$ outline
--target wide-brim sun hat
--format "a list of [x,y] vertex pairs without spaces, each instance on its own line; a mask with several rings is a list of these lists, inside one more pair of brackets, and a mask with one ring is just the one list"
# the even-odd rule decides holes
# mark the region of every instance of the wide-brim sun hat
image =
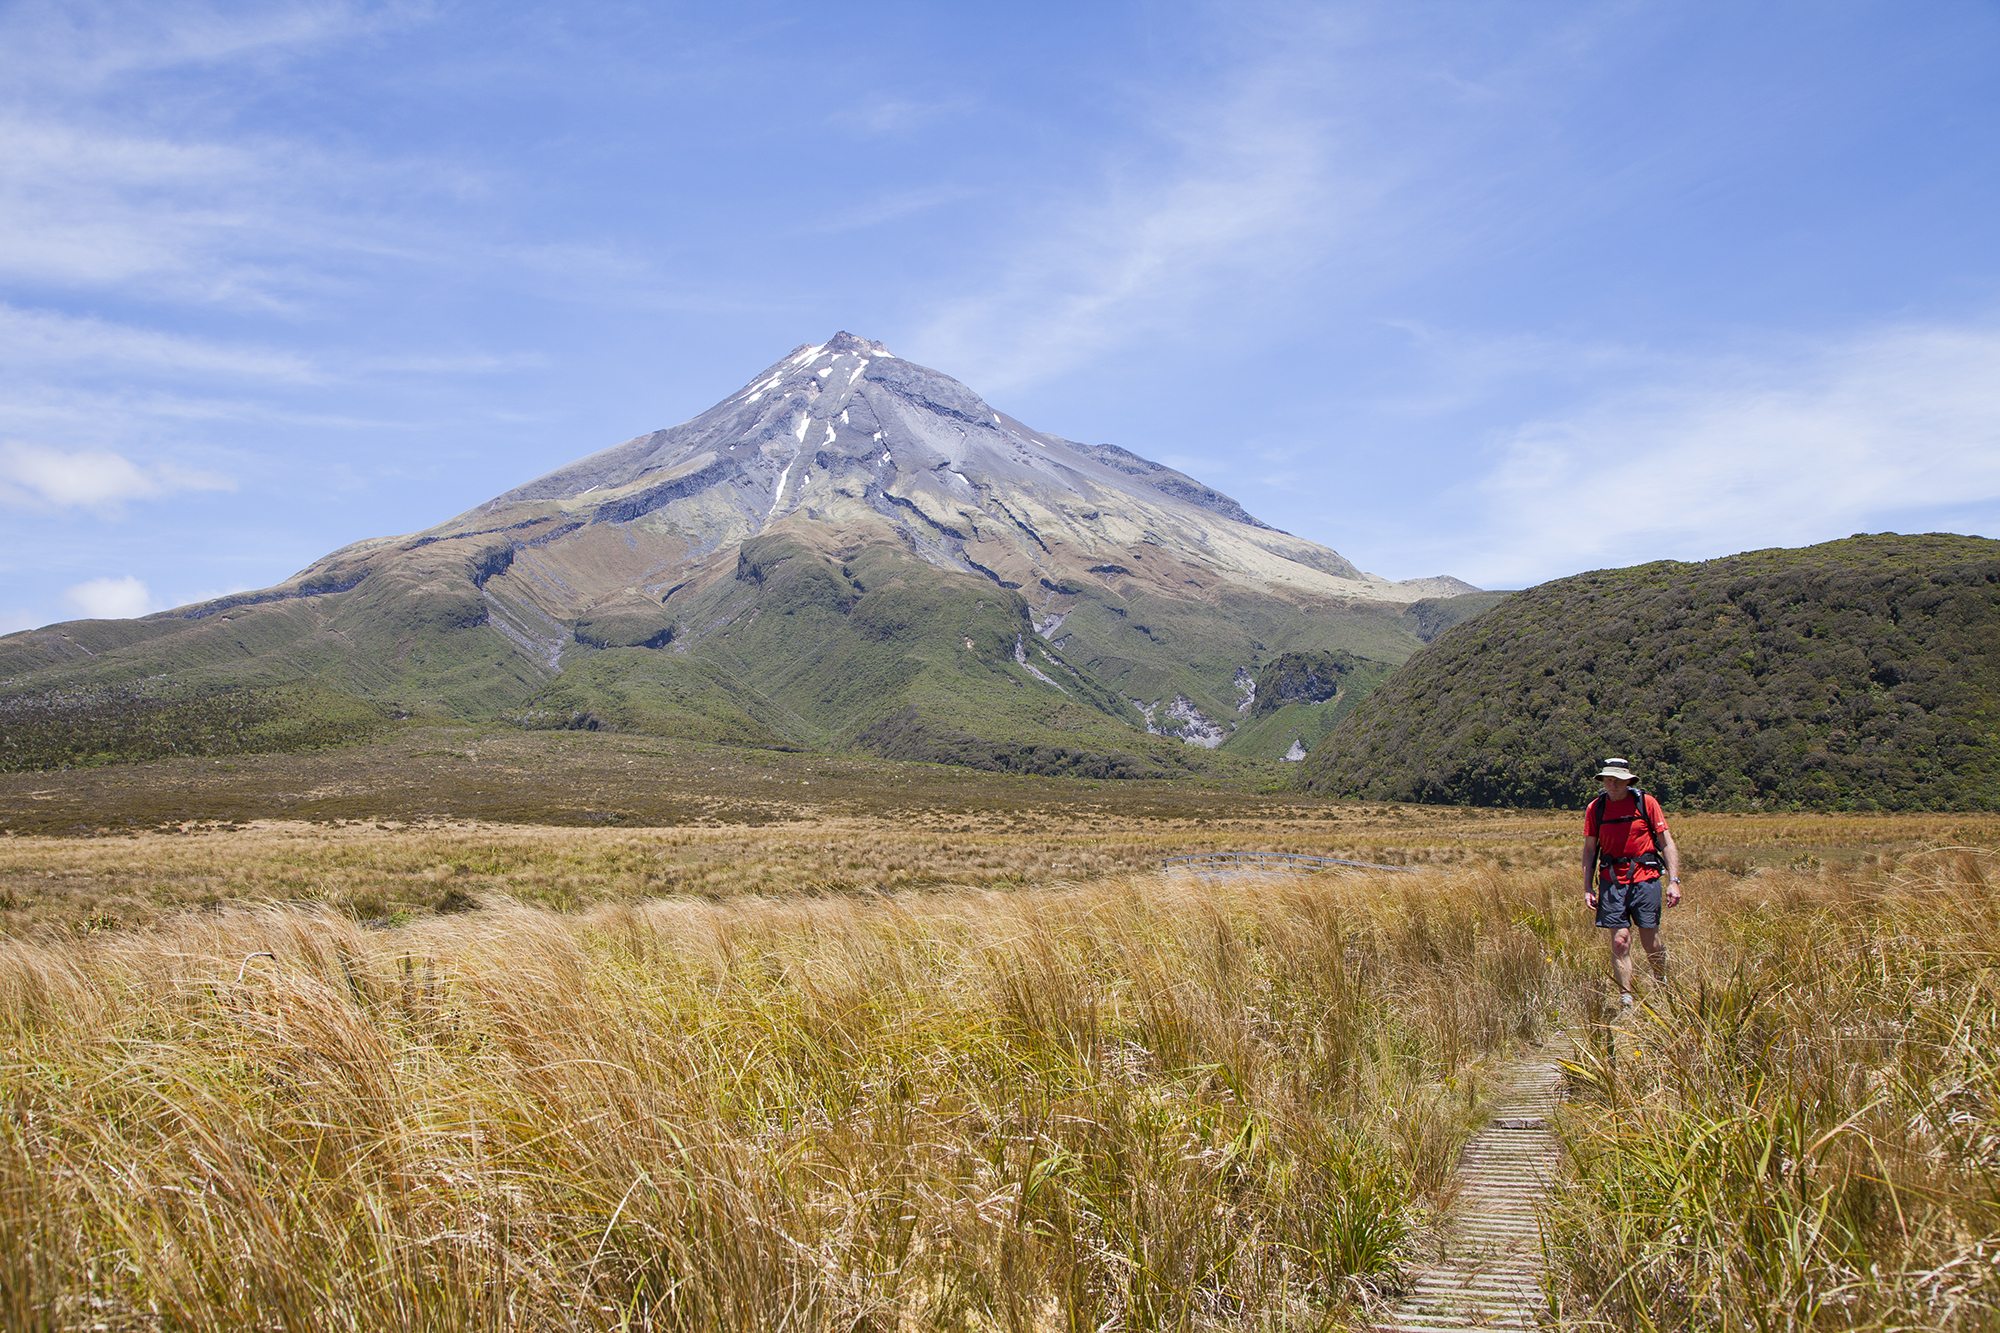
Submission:
[[1635,774],[1625,759],[1617,757],[1605,758],[1596,776],[1600,778],[1609,777],[1630,781],[1636,780]]

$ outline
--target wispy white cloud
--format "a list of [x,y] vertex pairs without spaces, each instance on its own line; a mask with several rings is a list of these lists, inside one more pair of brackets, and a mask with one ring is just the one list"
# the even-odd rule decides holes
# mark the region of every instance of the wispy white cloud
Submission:
[[172,78],[229,63],[242,66],[310,55],[380,28],[394,16],[391,10],[334,3],[293,3],[230,11],[200,5],[26,4],[0,11],[0,275],[47,289],[91,289],[245,307],[283,308],[315,277],[299,258],[368,249],[368,219],[350,206],[345,217],[326,206],[327,196],[381,168],[366,158],[339,158],[311,144],[275,140],[240,126],[210,88],[174,84]]
[[1001,390],[1079,365],[1107,348],[1187,323],[1190,311],[1232,285],[1267,281],[1337,233],[1367,187],[1359,178],[1336,182],[1328,128],[1312,106],[1302,65],[1281,56],[1240,71],[1224,89],[1162,111],[1155,130],[1169,161],[1138,166],[1107,163],[1099,177],[1079,190],[1055,192],[1017,230],[1026,239],[1002,259],[998,275],[941,309],[916,339],[933,363],[964,368],[980,385]]
[[[224,341],[0,303],[0,361],[14,371],[32,370],[42,381],[34,386],[0,388],[0,429],[39,420],[94,432],[114,421],[264,421],[374,429],[396,424],[339,413],[320,412],[253,398],[203,396],[178,390],[202,380],[241,391],[281,391],[383,377],[474,378],[538,369],[548,364],[544,354],[470,351],[350,354],[327,350],[314,356],[258,343]],[[134,386],[150,377],[177,387],[173,392],[143,392]]]
[[1962,515],[2000,501],[2000,325],[1901,325],[1854,334],[1822,345],[1744,354],[1698,366],[1679,363],[1651,378],[1638,376],[1565,412],[1527,421],[1498,442],[1496,462],[1476,487],[1481,522],[1467,527],[1455,556],[1496,584],[1529,581],[1580,568],[1670,556],[1693,559],[1756,546],[1806,543],[1930,515]]
[[131,618],[146,615],[154,609],[152,595],[146,583],[133,575],[100,577],[71,586],[65,590],[65,600],[88,618],[101,619]]
[[362,432],[380,432],[414,429],[409,421],[301,406],[285,401],[224,394],[186,393],[118,384],[105,385],[44,383],[0,391],[0,436],[103,443],[177,436],[188,428],[245,423]]
[[1358,395],[1357,405],[1389,417],[1441,419],[1468,408],[1488,408],[1498,397],[1520,393],[1526,388],[1567,399],[1590,386],[1640,377],[1656,380],[1670,373],[1700,374],[1702,364],[1679,361],[1656,349],[1607,341],[1583,342],[1573,338],[1519,331],[1501,334],[1472,334],[1410,318],[1383,320],[1381,327],[1399,339],[1412,364],[1406,382]]
[[1226,6],[1190,6],[1189,23],[1202,29],[1203,60],[1171,79],[1106,91],[1106,103],[1133,111],[1135,124],[1108,125],[1098,139],[1121,146],[1087,170],[1041,184],[1010,220],[1006,235],[919,332],[911,350],[999,389],[1072,372],[1111,351],[1158,340],[1239,349],[1277,331],[1294,335],[1337,321],[1382,320],[1378,297],[1408,279],[1544,237],[1547,227],[1521,219],[1519,173],[1542,152],[1554,103],[1550,91],[1598,69],[1611,13],[1568,13],[1509,29],[1507,41],[1439,10],[1364,2],[1334,7],[1302,0],[1249,0]]
[[[189,4],[100,3],[30,3],[0,8],[0,279],[45,306],[75,295],[241,316],[282,315],[285,340],[297,345],[313,317],[410,269],[507,283],[538,294],[690,311],[745,302],[686,291],[649,256],[589,241],[515,237],[498,228],[467,227],[453,208],[525,184],[492,180],[464,156],[386,149],[380,141],[311,134],[247,114],[263,90],[299,74],[291,67],[433,18],[428,3],[302,0],[248,7]],[[96,343],[131,365],[146,361],[221,373],[236,365],[247,378],[315,378],[299,358],[248,347],[161,341],[105,320],[33,338],[44,358]],[[439,355],[420,351],[339,368],[364,373],[418,374],[427,359],[439,374],[493,373],[476,367],[480,352]]]
[[[192,492],[227,491],[272,475],[271,459],[253,448],[220,444],[251,426],[366,432],[372,435],[413,429],[413,423],[321,409],[313,405],[326,389],[362,383],[488,377],[536,369],[546,363],[539,355],[476,352],[379,354],[320,353],[317,358],[260,344],[227,342],[0,304],[0,359],[16,382],[0,382],[0,507],[50,513],[84,510],[104,519],[123,517],[129,504]],[[188,392],[203,383],[215,393]]]
[[322,375],[304,356],[282,350],[165,333],[101,320],[0,304],[0,357],[13,366],[62,366],[127,374],[135,370],[163,372],[178,377],[221,375],[230,379],[303,383],[322,379]]
[[165,497],[178,492],[234,490],[234,481],[217,473],[166,463],[142,465],[118,453],[98,450],[65,450],[24,442],[0,442],[0,503],[16,507],[51,509],[86,508],[112,512],[128,501]]
[[241,291],[252,285],[248,263],[228,253],[232,236],[240,243],[256,214],[270,211],[271,200],[250,198],[261,174],[247,152],[231,147],[101,131],[50,120],[45,113],[35,119],[18,114],[0,117],[0,274],[46,286],[91,288],[124,287],[206,299]]
[[247,11],[200,4],[140,5],[66,0],[13,5],[0,26],[0,68],[16,85],[93,90],[120,79],[160,70],[282,57],[400,23],[417,7],[326,2],[265,5]]
[[94,130],[16,111],[0,116],[0,167],[12,179],[61,176],[94,181],[107,186],[133,188],[194,185],[205,186],[248,179],[267,165],[252,151],[242,145],[184,141],[151,134],[142,135],[114,130]]
[[0,97],[0,275],[42,290],[103,292],[241,311],[288,312],[353,280],[372,265],[460,263],[467,251],[462,237],[414,224],[404,211],[411,198],[447,202],[482,193],[489,185],[458,163],[367,154],[299,139],[278,139],[226,122],[203,131],[132,129],[95,107],[52,103],[9,109]]

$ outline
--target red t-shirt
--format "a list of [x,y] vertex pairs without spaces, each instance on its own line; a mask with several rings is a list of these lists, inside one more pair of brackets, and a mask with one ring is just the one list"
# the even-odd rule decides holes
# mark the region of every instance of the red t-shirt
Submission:
[[[1639,816],[1636,801],[1629,795],[1618,801],[1594,799],[1586,809],[1585,836],[1598,838],[1599,857],[1637,857],[1658,850],[1646,824]],[[1656,877],[1660,872],[1628,861],[1622,861],[1613,867],[1617,882],[1628,883]],[[1669,826],[1663,811],[1654,796],[1645,794],[1645,810],[1654,828],[1664,834]]]

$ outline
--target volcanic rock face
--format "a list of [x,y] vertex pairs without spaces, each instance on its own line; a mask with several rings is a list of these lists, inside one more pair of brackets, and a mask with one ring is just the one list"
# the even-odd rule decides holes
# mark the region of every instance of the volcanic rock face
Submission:
[[[595,546],[607,524],[650,550],[643,586],[662,591],[708,556],[796,517],[849,532],[886,531],[925,561],[1018,589],[1039,606],[1061,603],[1066,585],[1126,582],[1183,592],[1234,582],[1312,595],[1406,602],[1465,585],[1395,584],[1369,577],[1334,552],[1261,525],[1232,500],[1184,475],[1109,445],[1088,447],[1038,432],[996,410],[955,379],[897,358],[880,344],[842,332],[823,344],[800,347],[726,400],[683,425],[640,437],[509,491],[437,532],[446,533],[559,517],[587,530],[554,536],[549,547]],[[601,579],[568,580],[576,597],[602,596]]]
[[[152,664],[284,679],[306,673],[354,693],[472,714],[522,708],[538,716],[567,707],[655,726],[686,711],[748,738],[847,744],[906,705],[926,727],[939,720],[938,681],[986,731],[1099,732],[1110,722],[1143,737],[1150,712],[1165,731],[1206,747],[1225,742],[1241,711],[1240,679],[1282,650],[1343,647],[1396,661],[1417,647],[1408,604],[1469,590],[1455,579],[1390,582],[1365,574],[1335,552],[1271,528],[1201,482],[1112,445],[1085,446],[1029,429],[950,377],[898,358],[879,343],[846,333],[796,350],[700,416],[571,463],[419,535],[363,542],[334,553],[280,587],[147,618],[123,629],[57,627],[0,642],[0,693],[111,647]],[[827,656],[853,638],[846,670],[880,682],[875,698],[836,701]]]

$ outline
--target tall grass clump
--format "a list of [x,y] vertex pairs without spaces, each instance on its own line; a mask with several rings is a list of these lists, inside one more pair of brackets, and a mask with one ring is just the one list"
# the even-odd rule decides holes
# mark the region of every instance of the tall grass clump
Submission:
[[1557,1212],[1552,1238],[1569,1326],[1632,1329],[2000,1329],[2000,893],[2000,858],[1990,851],[1956,850],[1907,857],[1874,871],[1776,873],[1719,883],[1675,956],[1676,976],[1610,1048],[1586,1042],[1574,1071],[1580,1095],[1565,1121],[1577,1186]]
[[[383,932],[322,908],[236,910],[82,940],[9,943],[0,953],[0,1322],[10,1329],[773,1328],[1183,1329],[1336,1326],[1419,1245],[1477,1109],[1482,1060],[1543,1026],[1559,991],[1548,888],[1501,890],[1459,871],[1449,889],[1431,875],[1218,884],[1145,878],[1018,892],[614,904],[567,916],[504,902]],[[1955,1134],[1961,1072],[1927,1074],[1939,1137]]]

